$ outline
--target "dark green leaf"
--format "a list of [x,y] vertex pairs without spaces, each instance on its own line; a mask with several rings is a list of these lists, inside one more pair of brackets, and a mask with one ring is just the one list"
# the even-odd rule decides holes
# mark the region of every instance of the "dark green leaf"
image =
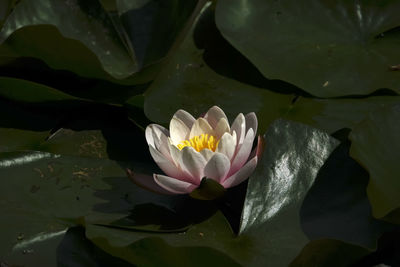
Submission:
[[328,267],[348,267],[350,263],[354,263],[361,259],[363,256],[367,255],[369,251],[364,248],[337,240],[321,239],[323,240],[314,240],[307,244],[303,249],[301,253],[289,266],[292,267],[305,267],[309,266]]
[[369,181],[368,173],[354,160],[349,155],[350,142],[347,140],[338,147],[331,155],[319,172],[316,181],[308,193],[303,203],[300,214],[303,231],[304,231],[310,240],[317,240],[323,238],[335,239],[372,250],[376,248],[377,239],[385,232],[400,228],[383,221],[377,220],[372,216],[371,207],[365,189]]
[[129,42],[133,48],[135,57],[140,66],[144,66],[158,61],[165,56],[172,46],[178,35],[184,27],[195,8],[197,3],[202,1],[194,0],[166,0],[162,1],[150,0],[144,0],[126,1],[116,0],[118,10],[120,14],[121,23],[127,36]]
[[286,118],[306,123],[330,133],[333,133],[342,128],[347,128],[351,129],[365,118],[370,113],[383,107],[390,106],[396,103],[400,103],[400,97],[394,96],[377,96],[360,99],[328,99],[330,100],[319,99],[299,98],[287,114]]
[[132,265],[117,258],[111,256],[107,254],[103,251],[93,245],[85,236],[84,229],[81,227],[75,227],[68,229],[65,235],[61,242],[57,248],[57,266],[64,267],[84,267],[93,266],[100,267],[115,266],[128,267]]
[[14,101],[19,101],[27,103],[40,103],[52,101],[79,100],[72,96],[68,95],[53,88],[40,84],[24,80],[6,77],[0,77],[0,96]]
[[221,197],[225,194],[226,190],[223,186],[214,180],[213,179],[203,178],[201,182],[200,186],[190,193],[190,196],[196,199],[205,200],[213,200]]
[[[351,128],[365,117],[371,110],[400,101],[398,97],[372,97],[364,99],[341,99],[323,100],[301,97],[297,98],[292,95],[275,93],[274,91],[277,87],[282,89],[286,92],[297,93],[285,85],[275,83],[257,75],[257,70],[238,53],[224,41],[215,27],[213,10],[208,6],[201,12],[192,29],[174,55],[145,93],[145,99],[144,110],[149,119],[157,122],[168,123],[176,111],[182,108],[196,116],[200,115],[213,105],[218,105],[227,113],[229,118],[233,119],[239,112],[256,112],[259,122],[259,133],[265,132],[270,123],[276,119],[282,117],[311,125],[331,133],[345,127]],[[138,98],[134,97],[127,102],[127,106],[135,106]],[[223,54],[223,61],[219,58]]]
[[[372,113],[351,132],[350,137],[352,144],[350,152],[351,156],[361,163],[368,171],[370,175],[370,181],[367,188],[367,193],[372,206],[373,215],[378,218],[382,218],[389,214],[388,219],[395,222],[400,223],[399,212],[395,210],[400,208],[400,182],[399,178],[400,168],[398,161],[400,157],[400,143],[398,135],[400,131],[400,105],[394,105],[376,111]],[[389,213],[394,212],[394,214]]]
[[[227,265],[230,257],[237,262],[245,266],[264,266],[268,263],[272,266],[287,266],[296,256],[308,241],[301,228],[299,213],[302,200],[310,187],[323,163],[337,144],[335,140],[324,133],[306,126],[281,120],[273,124],[266,134],[266,149],[258,168],[255,173],[250,179],[241,224],[241,235],[235,236],[224,216],[219,212],[190,227],[185,233],[148,233],[118,229],[90,224],[86,225],[87,236],[101,248],[115,256],[121,257],[131,263],[138,264],[156,265],[162,261],[167,265],[176,265],[179,258],[179,264],[194,266],[202,264],[214,264],[216,252],[224,254],[217,256]],[[198,254],[204,253],[200,262],[197,258],[188,258],[184,253],[188,248],[195,246]],[[202,252],[198,247],[207,247]]]
[[[65,232],[65,228],[73,223],[77,223],[82,217],[92,212],[94,207],[104,202],[97,194],[103,190],[109,189],[109,185],[101,178],[108,177],[112,179],[124,179],[129,181],[121,164],[110,160],[76,157],[71,157],[41,152],[2,152],[0,156],[0,213],[8,215],[0,221],[0,231],[1,239],[0,248],[2,260],[20,264],[24,258],[18,259],[24,251],[29,254],[36,243],[41,243],[61,235]],[[41,250],[37,249],[35,258],[40,258],[39,253],[48,252],[48,250]],[[131,167],[143,171],[142,163]]]
[[400,3],[395,0],[381,2],[371,1],[361,1],[357,2],[341,0],[333,0],[287,1],[261,0],[237,1],[223,0],[218,2],[216,10],[216,19],[217,25],[223,35],[230,43],[247,57],[268,79],[280,79],[291,83],[314,95],[321,97],[330,97],[348,95],[365,95],[381,88],[389,88],[400,93],[400,76],[393,66],[400,64],[400,55],[397,50],[400,43],[400,18],[398,14]]
[[[42,59],[53,68],[71,70],[82,75],[101,78],[105,76],[102,68],[114,78],[125,78],[137,71],[138,67],[121,42],[107,14],[97,0],[85,1],[74,0],[70,1],[59,0],[55,1],[44,0],[36,1],[21,1],[6,21],[0,34],[0,43],[6,40],[19,55],[35,57]],[[24,31],[14,37],[13,32]]]

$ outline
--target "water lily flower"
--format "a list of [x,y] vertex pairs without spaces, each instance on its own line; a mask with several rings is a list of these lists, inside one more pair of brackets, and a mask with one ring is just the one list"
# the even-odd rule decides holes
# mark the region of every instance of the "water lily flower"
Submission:
[[253,143],[257,130],[257,118],[254,112],[244,115],[240,113],[230,127],[227,117],[222,109],[217,106],[212,106],[204,116],[196,119],[189,113],[181,109],[174,114],[170,122],[169,131],[160,125],[154,124],[147,126],[145,134],[151,155],[164,174],[154,174],[151,180],[131,174],[131,178],[137,183],[159,192],[166,192],[174,194],[187,194],[199,187],[204,178],[213,180],[226,189],[237,185],[246,180],[252,173],[256,167],[262,144],[260,137],[257,147],[252,151]]

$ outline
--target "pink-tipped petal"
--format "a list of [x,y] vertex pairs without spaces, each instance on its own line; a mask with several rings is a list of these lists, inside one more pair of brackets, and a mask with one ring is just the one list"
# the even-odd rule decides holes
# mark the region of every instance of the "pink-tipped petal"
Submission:
[[255,134],[257,133],[258,123],[258,121],[255,113],[253,112],[246,114],[245,117],[246,131],[247,133],[249,129],[252,128]]
[[209,149],[205,148],[206,149],[202,149],[200,152],[201,156],[202,155],[206,161],[207,162],[209,161],[214,154],[214,152]]
[[175,145],[177,145],[184,140],[185,140],[188,138],[190,131],[190,129],[179,119],[175,117],[173,117],[170,123],[170,135],[171,139]]
[[230,131],[230,127],[228,122],[225,118],[221,118],[217,124],[217,125],[214,129],[214,136],[218,139],[220,139],[225,133],[229,133]]
[[187,146],[189,147],[185,147],[180,151],[182,151],[181,164],[180,163],[181,168],[189,174],[191,175],[192,179],[186,181],[198,185],[200,184],[201,180],[204,176],[204,168],[207,162],[206,161],[203,156],[192,147]]
[[206,165],[204,169],[204,173],[205,177],[210,178],[220,183],[222,182],[228,173],[230,169],[230,160],[223,154],[219,153],[215,153],[210,160]]
[[177,167],[174,163],[164,156],[162,153],[150,146],[149,147],[150,153],[156,163],[160,168],[163,172],[170,176],[175,177],[181,180],[184,175]]
[[190,131],[189,138],[190,139],[196,136],[198,136],[202,134],[212,134],[213,132],[212,128],[211,127],[207,121],[203,118],[200,118],[196,120],[192,127]]
[[217,152],[225,154],[230,161],[234,155],[236,148],[236,132],[233,132],[233,135],[232,135],[228,132],[223,135],[218,144],[216,151]]
[[241,112],[235,119],[231,127],[231,135],[235,130],[237,137],[237,148],[241,148],[240,147],[244,140],[246,132],[246,126],[245,117]]
[[237,185],[246,180],[253,172],[257,165],[258,158],[254,157],[243,166],[240,170],[229,177],[221,184],[225,188],[229,188]]
[[187,182],[178,180],[172,177],[156,174],[154,174],[154,181],[160,186],[166,190],[172,193],[177,194],[187,194],[193,191],[193,190],[198,186]]
[[234,173],[240,169],[248,160],[252,149],[254,138],[254,133],[253,129],[250,128],[246,135],[245,139],[244,139],[243,143],[237,152],[237,153],[233,160],[231,165],[231,169],[229,175],[233,174]]
[[138,173],[135,173],[128,169],[127,170],[127,174],[130,179],[137,185],[143,188],[156,193],[162,194],[166,194],[170,195],[173,194],[173,193],[159,186],[155,181],[152,176],[147,175]]
[[165,157],[170,158],[168,146],[168,138],[169,134],[168,130],[161,126],[156,124],[150,124],[150,125],[146,127],[145,134],[147,143],[155,149],[161,152]]
[[204,118],[208,121],[212,128],[216,128],[217,125],[221,118],[223,118],[227,120],[228,122],[228,120],[223,110],[217,106],[214,106],[210,108],[205,115]]
[[190,130],[193,125],[195,121],[195,119],[191,114],[184,110],[181,109],[179,110],[172,116],[180,120],[181,120]]

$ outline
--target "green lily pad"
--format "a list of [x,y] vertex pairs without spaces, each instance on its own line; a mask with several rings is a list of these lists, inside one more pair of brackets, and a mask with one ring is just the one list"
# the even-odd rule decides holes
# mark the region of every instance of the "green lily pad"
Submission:
[[371,207],[365,190],[369,179],[368,172],[353,159],[349,155],[350,142],[347,140],[336,148],[319,172],[315,182],[304,199],[300,213],[302,228],[304,232],[312,242],[326,238],[334,239],[361,247],[365,250],[375,250],[377,245],[377,240],[382,234],[396,229],[400,230],[399,226],[377,219],[372,216]]
[[361,99],[313,99],[301,97],[292,105],[285,117],[286,118],[308,124],[321,129],[330,133],[333,133],[343,128],[347,128],[351,129],[368,116],[369,112],[374,112],[384,107],[390,106],[396,103],[400,103],[400,97],[396,96],[378,96]]
[[[322,132],[300,124],[279,120],[271,126],[266,135],[266,149],[257,169],[249,181],[244,209],[242,214],[240,235],[236,236],[232,230],[229,223],[220,211],[192,226],[184,233],[147,233],[140,231],[131,231],[90,224],[86,224],[86,235],[99,247],[115,256],[120,257],[134,264],[156,265],[162,261],[167,265],[182,264],[193,266],[197,266],[201,264],[212,264],[218,260],[225,264],[233,260],[238,264],[249,266],[264,266],[267,262],[274,266],[286,266],[296,257],[308,240],[301,228],[299,213],[302,201],[313,182],[319,170],[331,152],[337,146],[337,141]],[[191,249],[196,249],[196,257],[190,259],[184,253],[194,253]],[[196,261],[202,252],[200,263]],[[204,201],[207,206],[212,202]]]
[[378,218],[383,218],[388,215],[389,220],[399,223],[400,219],[398,210],[400,206],[400,197],[399,193],[400,187],[400,180],[397,178],[400,171],[399,165],[397,161],[400,156],[400,143],[398,139],[398,134],[400,131],[400,105],[394,105],[371,113],[367,118],[354,128],[350,135],[352,142],[350,153],[353,158],[360,162],[368,171],[370,175],[370,181],[367,188],[368,196],[372,206],[373,215]]
[[395,0],[387,1],[378,4],[373,1],[352,2],[348,1],[331,1],[315,0],[309,1],[305,4],[299,1],[250,0],[245,2],[239,1],[222,0],[217,2],[216,13],[216,23],[222,34],[232,45],[242,53],[269,79],[280,79],[291,83],[316,96],[323,97],[329,97],[368,94],[378,89],[388,88],[400,93],[400,74],[395,68],[400,62],[400,55],[397,50],[400,43],[400,33],[397,28],[400,24],[400,19],[397,11],[400,7],[400,3]]
[[337,240],[331,240],[324,239],[320,240],[316,240],[312,241],[305,246],[302,251],[289,266],[294,267],[310,266],[310,264],[320,267],[345,267],[352,266],[348,264],[356,263],[359,260],[364,256],[368,254],[368,250],[364,248],[354,245]]
[[62,240],[57,249],[57,262],[58,266],[74,266],[78,267],[97,266],[115,266],[128,267],[132,266],[132,265],[117,258],[109,255],[95,246],[85,237],[85,230],[81,227],[73,227],[68,230]]
[[[240,112],[256,112],[259,122],[259,132],[263,134],[272,121],[279,118],[284,118],[308,124],[328,132],[332,133],[343,128],[351,128],[365,117],[372,110],[400,101],[399,97],[390,96],[372,97],[361,99],[331,99],[327,100],[302,97],[297,98],[291,94],[275,93],[274,89],[280,85],[259,77],[256,72],[246,60],[224,41],[215,28],[213,10],[208,6],[200,14],[186,38],[145,93],[145,99],[144,110],[149,119],[156,122],[167,124],[178,109],[184,109],[197,117],[208,110],[212,105],[218,105],[226,112],[231,121]],[[127,107],[136,105],[137,98],[134,97],[126,102]],[[227,51],[231,51],[223,56],[224,60],[210,60],[219,56]],[[241,65],[237,69],[231,67]],[[249,68],[252,72],[247,74]],[[200,39],[204,35],[205,39]]]
[[[220,106],[231,120],[239,113],[256,112],[260,119],[261,132],[265,131],[270,122],[286,113],[294,96],[273,93],[220,75],[207,65],[203,57],[203,50],[197,47],[195,36],[215,31],[212,9],[210,3],[203,8],[188,35],[158,76],[145,93],[144,111],[150,120],[164,123],[169,122],[176,110],[183,108],[197,117],[214,105]],[[208,43],[218,45],[218,36],[211,35]],[[131,100],[127,100],[127,105],[132,105]]]
[[129,1],[119,0],[115,2],[120,15],[121,23],[127,36],[127,41],[133,47],[135,58],[140,66],[145,66],[157,62],[165,56],[173,45],[186,24],[194,11],[197,4],[201,5],[206,1],[190,0],[166,0],[161,2],[153,0],[144,0]]
[[6,77],[0,77],[0,96],[11,100],[24,102],[27,103],[40,103],[54,101],[60,101],[77,100],[79,99],[69,95],[50,87],[32,82],[24,80],[14,78]]
[[[78,73],[92,77],[101,77],[102,68],[113,77],[119,79],[128,77],[138,70],[136,63],[130,56],[122,43],[107,14],[97,1],[84,2],[75,0],[71,1],[58,0],[58,1],[41,0],[39,1],[22,1],[15,8],[4,24],[0,34],[0,42],[2,43],[14,33],[20,29],[25,32],[17,37],[6,42],[22,56],[29,56],[38,57],[54,68],[59,69],[69,69]],[[68,23],[65,23],[65,18],[68,18]],[[60,54],[60,47],[64,48]],[[99,70],[99,61],[102,66]]]
[[10,102],[0,98],[0,152],[9,152],[19,150],[33,150],[43,142],[49,134],[51,129],[56,126],[58,116],[57,112],[45,112],[27,107],[20,104],[19,105],[14,102]]
[[[30,252],[36,243],[41,243],[64,234],[66,227],[79,223],[80,219],[91,213],[96,206],[104,203],[104,198],[98,196],[103,190],[110,189],[110,185],[103,180],[103,178],[129,180],[126,176],[123,164],[106,159],[98,159],[79,157],[72,157],[42,152],[27,151],[23,152],[6,152],[0,153],[0,212],[7,215],[6,219],[0,221],[0,232],[2,239],[0,246],[3,261],[20,265],[25,261],[21,254]],[[131,162],[139,171],[143,171],[143,164],[136,165]],[[31,257],[38,257],[41,252],[49,252],[45,250],[37,250],[35,255]]]

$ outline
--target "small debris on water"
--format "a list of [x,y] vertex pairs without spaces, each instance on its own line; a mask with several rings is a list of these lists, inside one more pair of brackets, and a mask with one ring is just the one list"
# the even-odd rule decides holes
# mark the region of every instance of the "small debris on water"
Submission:
[[25,255],[27,254],[31,254],[35,251],[32,249],[25,249],[21,252]]
[[400,64],[396,65],[393,65],[388,68],[392,71],[399,71],[400,69]]
[[23,235],[25,234],[21,233],[17,236],[17,240],[19,241],[23,240],[25,236]]

